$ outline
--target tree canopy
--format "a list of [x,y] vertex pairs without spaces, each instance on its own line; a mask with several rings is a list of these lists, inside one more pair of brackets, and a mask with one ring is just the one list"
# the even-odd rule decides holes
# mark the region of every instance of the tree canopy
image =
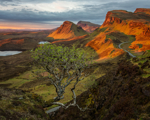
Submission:
[[[68,47],[61,45],[57,46],[54,44],[45,44],[41,46],[32,51],[32,58],[34,58],[36,65],[38,65],[42,67],[48,74],[47,79],[55,86],[57,95],[54,99],[53,104],[61,105],[62,106],[66,108],[67,108],[72,105],[72,106],[76,106],[80,107],[76,104],[76,96],[74,90],[76,87],[77,83],[85,78],[88,74],[89,73],[85,70],[89,67],[90,67],[93,60],[93,57],[90,57],[93,55],[89,55],[83,48],[77,48],[76,46]],[[64,98],[65,88],[73,81],[75,81],[73,86],[71,90],[73,94],[74,103],[73,103],[68,106],[66,106],[62,103],[56,102]]]

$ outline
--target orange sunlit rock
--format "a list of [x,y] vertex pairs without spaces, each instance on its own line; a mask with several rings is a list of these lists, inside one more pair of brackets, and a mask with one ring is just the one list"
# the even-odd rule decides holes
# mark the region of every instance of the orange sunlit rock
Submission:
[[7,39],[3,40],[0,40],[0,46],[2,46],[4,44],[12,42],[11,41],[11,39]]
[[3,39],[5,40],[0,40],[0,46],[1,46],[8,43],[15,44],[20,44],[24,43],[24,39],[17,40],[7,39]]
[[86,46],[90,46],[91,47],[96,51],[99,56],[100,60],[103,59],[113,58],[120,55],[124,53],[125,52],[121,49],[115,48],[113,44],[113,42],[110,38],[108,39],[107,40],[106,35],[109,33],[101,32],[98,36],[94,37],[96,38],[86,44]]
[[135,13],[139,13],[137,12],[143,13],[150,14],[150,9],[146,8],[138,8],[133,12]]
[[24,39],[19,39],[21,40],[12,40],[12,43],[15,44],[20,44],[24,43]]
[[[134,13],[129,12],[120,10],[116,10],[110,11],[107,13],[106,18],[104,22],[101,27],[101,28],[106,27],[111,28],[113,30],[119,31],[125,33],[127,35],[135,35],[136,37],[136,41],[134,41],[130,47],[131,48],[135,50],[136,52],[139,51],[139,52],[144,51],[150,49],[150,45],[149,47],[150,41],[150,13],[150,9],[145,9],[139,8],[141,9],[136,9]],[[143,45],[142,48],[138,48],[140,47],[136,44],[141,44]]]
[[53,37],[55,39],[69,39],[77,36],[81,36],[87,34],[81,27],[79,27],[73,23],[69,21],[65,21],[59,28],[49,35],[47,36],[49,37]]
[[111,32],[113,32],[117,31],[123,33],[127,35],[134,35],[136,39],[134,42],[133,41],[129,47],[129,48],[133,49],[135,52],[139,52],[149,50],[150,48],[150,9],[143,9],[139,8],[141,9],[136,9],[136,11],[134,13],[125,11],[123,10],[117,10],[109,11],[106,16],[106,18],[104,22],[100,28],[102,29],[104,28],[108,28],[104,30],[106,31],[101,32],[91,41],[86,44],[86,46],[89,46],[96,50],[96,51],[99,55],[100,59],[105,59],[112,58],[119,55],[123,54],[125,52],[121,49],[117,48],[116,49],[113,43],[115,42],[110,38],[108,37]]
[[[128,47],[132,49],[133,49],[137,52],[140,52],[145,51],[150,49],[150,37],[146,36],[144,36],[140,35],[142,36],[137,36],[136,39],[136,41],[132,42],[132,44]],[[141,48],[138,46],[141,45]]]
[[82,35],[84,36],[79,36],[69,39],[64,40],[60,40],[52,42],[53,43],[57,43],[61,42],[70,41],[82,39],[88,36],[89,35]]

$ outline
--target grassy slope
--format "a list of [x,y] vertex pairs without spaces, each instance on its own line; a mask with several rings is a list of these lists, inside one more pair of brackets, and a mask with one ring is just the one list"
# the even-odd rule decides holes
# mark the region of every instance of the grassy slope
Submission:
[[[18,89],[28,90],[28,89],[37,94],[42,96],[44,100],[48,101],[49,100],[54,98],[55,96],[56,98],[56,94],[54,86],[49,84],[50,83],[45,80],[38,80],[36,79],[36,75],[33,74],[32,71],[36,71],[38,69],[34,67],[32,68],[34,69],[25,72],[16,77],[14,77],[5,81],[0,82],[0,86],[6,86],[10,88],[14,88]],[[93,83],[94,85],[94,79],[98,78],[103,75],[106,74],[100,71],[99,72],[99,68],[95,68],[95,71],[93,68],[92,71],[93,74],[87,77],[77,85],[76,94],[79,95],[83,92],[87,90]],[[72,99],[72,94],[70,90],[73,83],[71,85],[66,88],[65,99],[59,101],[65,103]],[[85,49],[88,53],[93,54],[94,51],[87,47]],[[96,52],[95,55],[93,56],[97,56]],[[76,44],[78,44],[77,42]]]
[[[50,99],[52,99],[57,96],[56,95],[55,89],[53,85],[49,85],[48,83],[50,83],[45,81],[46,80],[36,80],[35,76],[33,75],[32,71],[28,71],[18,76],[3,82],[0,82],[1,85],[9,84],[9,88],[18,88],[26,90],[30,89],[33,92],[38,94],[42,96],[46,101]],[[87,77],[77,85],[76,94],[78,95],[85,91],[93,84],[94,84],[94,79],[96,79],[105,74],[101,72],[100,73],[99,68],[94,69],[96,70],[92,70],[92,72],[93,74]],[[66,88],[65,99],[64,99],[60,101],[64,103],[67,102],[72,99],[72,94],[70,90],[74,82],[72,82],[71,85]],[[34,67],[33,71],[35,69]]]
[[[127,84],[135,85],[134,82],[131,83],[128,83],[128,82],[126,78],[125,79],[123,75],[121,75],[123,72],[127,72],[125,70],[122,70],[123,68],[120,68],[122,72],[118,73],[121,77],[117,78],[118,81],[116,83],[118,84],[113,84],[113,86],[109,86],[112,85],[110,82],[115,81],[116,78],[115,78],[116,76],[113,75],[117,75],[115,73],[113,74],[110,73],[110,75],[107,73],[113,70],[115,72],[116,69],[117,69],[117,65],[116,63],[118,60],[115,61],[115,64],[112,61],[111,62],[108,62],[102,65],[102,64],[95,67],[94,70],[92,70],[92,75],[88,77],[84,81],[82,81],[78,85],[76,90],[77,95],[79,95],[85,91],[88,90],[88,89],[92,84],[95,84],[96,87],[90,89],[91,93],[88,93],[89,94],[82,99],[80,98],[81,102],[87,103],[88,102],[89,103],[89,106],[94,104],[95,105],[95,111],[94,111],[94,115],[91,113],[93,116],[99,116],[99,119],[102,119],[105,118],[107,116],[108,111],[111,111],[110,107],[112,105],[113,106],[116,101],[121,99],[121,95],[119,97],[115,95],[115,97],[110,99],[114,99],[109,101],[109,98],[110,97],[107,92],[105,92],[106,88],[114,92],[113,94],[121,94],[119,93],[119,90],[117,91],[117,93],[114,90],[117,85],[119,89],[122,89],[119,85],[121,85],[122,83],[119,83],[119,81],[120,79],[123,79],[125,83],[123,84],[123,87],[126,87]],[[38,93],[37,94],[41,95],[45,100],[48,100],[56,96],[55,90],[53,86],[47,84],[47,82],[44,81],[43,82],[35,80],[34,76],[31,75],[32,73],[31,71],[29,71],[5,82],[1,82],[0,84],[12,84],[9,86],[10,88],[14,88],[14,87],[23,89],[31,88],[32,89],[32,92]],[[101,32],[105,31],[107,28],[102,28],[100,29],[99,27],[97,30],[90,34],[90,36],[80,41],[81,44],[84,44],[82,46],[85,45],[87,42],[94,38],[96,35],[98,35],[99,32]],[[144,59],[141,58],[139,62],[134,62],[134,64],[138,64],[139,65],[140,69],[143,64],[143,63],[147,62],[145,61],[145,58],[149,56],[149,51],[146,52],[143,57]],[[68,100],[71,100],[71,95],[70,92],[68,92],[65,94],[66,98],[64,100],[61,101],[65,103],[68,102]],[[102,106],[103,103],[103,100],[106,97],[108,101],[105,100],[106,103],[106,106],[104,106],[102,110],[99,109],[99,106]],[[102,84],[102,89],[101,89],[101,86],[97,85],[96,85],[94,80],[96,79],[99,78],[99,80],[103,80],[98,82]],[[115,34],[110,34],[110,35],[108,35],[109,38],[112,38],[113,40],[116,40],[116,36],[118,36],[118,35]],[[113,113],[114,115],[111,115],[111,117],[115,119],[115,117],[118,117],[118,116],[120,113],[117,112],[116,114],[113,110]],[[119,36],[120,38],[123,36],[123,38],[126,38],[126,36],[121,33],[119,33]],[[133,36],[127,36],[128,39],[130,41],[131,39],[134,39],[134,37]],[[149,73],[149,68],[146,67],[145,68],[142,68]],[[89,115],[86,115],[84,112],[83,117],[85,117]],[[93,96],[91,97],[91,93],[93,93],[94,94],[94,99]],[[127,48],[128,45],[121,46]],[[145,107],[145,109],[148,109],[148,106],[144,106]],[[106,102],[112,102],[111,105]],[[127,76],[129,77],[130,80],[131,80],[130,77],[128,76],[129,73],[127,73]],[[69,91],[70,87],[67,88],[67,91]],[[118,109],[117,111],[119,111],[119,108],[116,107],[115,109]],[[92,99],[95,100],[93,104]],[[103,75],[105,75],[105,77],[102,77]],[[102,92],[98,93],[99,91],[102,91]],[[129,64],[129,68],[131,64]],[[88,119],[90,119],[91,115]],[[122,41],[125,41],[121,39]],[[125,67],[125,64],[124,64],[124,67]],[[113,68],[116,68],[116,69],[113,69]],[[100,96],[100,98],[97,97]],[[146,98],[146,100],[149,98]],[[129,99],[129,102],[130,102],[130,99]],[[82,107],[82,104],[80,103]],[[146,104],[149,104],[149,103],[146,103]],[[98,115],[100,114],[101,116]],[[147,58],[147,60],[149,59]],[[142,76],[144,75],[142,74]],[[148,76],[146,76],[147,78]],[[104,80],[103,78],[105,78]],[[136,81],[136,79],[134,79]],[[34,83],[33,81],[35,81]],[[96,93],[95,91],[97,91]],[[105,94],[103,95],[103,93]],[[59,116],[57,116],[58,118]],[[104,89],[104,92],[103,89]],[[140,93],[141,96],[141,93]],[[86,102],[85,99],[86,99]],[[138,110],[139,110],[139,107]],[[144,109],[141,109],[144,110]],[[113,78],[113,80],[112,79]],[[120,105],[120,104],[118,106]]]
[[11,89],[4,89],[0,88],[0,120],[46,120],[48,119],[48,115],[45,113],[43,108],[42,107],[44,102],[42,98],[36,94],[31,93],[22,91],[23,90]]
[[71,31],[72,29],[76,37],[77,36],[81,36],[87,34],[89,34],[85,31],[80,27],[79,27],[73,23],[72,22]]
[[145,51],[142,55],[138,56],[138,58],[135,58],[131,60],[133,64],[138,65],[142,70],[143,68],[144,73],[142,75],[143,78],[147,78],[150,77],[150,50]]
[[[148,78],[142,78],[144,71],[141,69],[144,69],[144,63],[143,61],[140,68],[136,63],[135,65],[130,61],[133,60],[129,58],[127,62],[125,57],[125,61],[120,59],[118,63],[112,62],[104,64],[103,69],[107,69],[107,74],[106,74],[102,77],[99,78],[95,81],[97,84],[93,86],[87,91],[83,93],[77,98],[77,102],[81,107],[85,107],[87,105],[90,110],[84,111],[86,112],[81,112],[78,108],[74,107],[75,108],[71,107],[66,110],[65,111],[62,107],[59,111],[56,112],[54,117],[51,116],[51,119],[67,120],[72,119],[79,120],[77,119],[96,120],[94,119],[103,120],[140,120],[144,119],[146,120],[150,119],[150,111],[149,113],[150,107],[150,77]],[[150,60],[148,56],[146,59],[143,55],[144,59]],[[136,58],[135,60],[132,61],[136,61]]]

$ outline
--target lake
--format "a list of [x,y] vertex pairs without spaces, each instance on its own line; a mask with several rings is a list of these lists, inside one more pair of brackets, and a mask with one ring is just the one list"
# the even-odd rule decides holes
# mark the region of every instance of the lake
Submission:
[[0,51],[0,56],[8,56],[18,54],[22,52],[23,51]]

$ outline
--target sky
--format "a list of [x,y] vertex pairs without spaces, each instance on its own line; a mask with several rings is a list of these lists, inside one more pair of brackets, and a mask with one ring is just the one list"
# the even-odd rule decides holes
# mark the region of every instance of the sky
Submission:
[[134,12],[136,8],[150,8],[150,0],[0,0],[0,29],[41,29],[39,30],[46,29],[51,29],[59,27],[65,21],[71,21],[75,23],[75,24],[79,21],[87,21],[101,25],[104,22],[107,12],[113,10],[126,10],[132,12]]

